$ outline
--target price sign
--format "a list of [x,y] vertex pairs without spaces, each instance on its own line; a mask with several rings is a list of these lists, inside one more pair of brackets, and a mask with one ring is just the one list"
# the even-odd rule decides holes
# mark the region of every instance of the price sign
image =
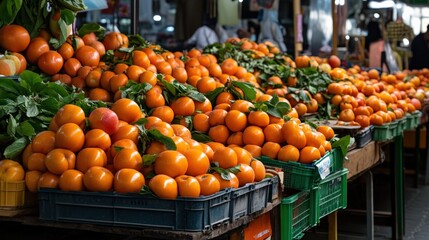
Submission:
[[326,158],[320,162],[316,164],[316,169],[317,167],[320,176],[322,180],[326,178],[330,173],[330,168],[331,160],[330,158]]

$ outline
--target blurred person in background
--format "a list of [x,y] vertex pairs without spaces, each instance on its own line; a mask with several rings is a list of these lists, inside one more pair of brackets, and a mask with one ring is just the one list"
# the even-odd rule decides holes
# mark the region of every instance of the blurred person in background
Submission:
[[410,63],[410,69],[416,69],[429,68],[429,25],[428,23],[426,32],[418,34],[412,41],[411,43],[411,47],[412,55]]
[[197,29],[194,33],[189,39],[185,41],[185,45],[192,48],[194,46],[199,49],[202,49],[208,45],[218,42],[222,43],[226,41],[228,39],[228,35],[226,31],[217,23],[216,19],[208,19],[210,20],[206,20],[205,24]]
[[284,40],[285,30],[278,22],[278,16],[276,10],[264,9],[262,10],[262,19],[259,25],[260,25],[260,30],[258,40],[258,42],[261,42],[268,41],[274,44],[279,48],[281,52],[286,52],[287,50]]
[[381,68],[381,55],[384,50],[384,45],[385,43],[380,25],[381,24],[377,21],[373,21],[373,20],[368,23],[367,28],[367,33],[368,31],[367,37],[365,43],[366,50],[368,50],[369,63],[369,67],[372,68]]
[[371,44],[371,43],[379,41],[384,39],[383,38],[382,33],[380,29],[380,23],[377,21],[371,20],[367,25],[367,35],[365,41],[365,48],[368,52]]

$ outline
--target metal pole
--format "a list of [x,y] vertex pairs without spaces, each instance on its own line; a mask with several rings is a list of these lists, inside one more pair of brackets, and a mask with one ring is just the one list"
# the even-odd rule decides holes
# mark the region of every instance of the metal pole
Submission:
[[130,17],[131,22],[130,25],[130,34],[133,35],[139,34],[139,28],[138,30],[139,20],[139,0],[131,0],[130,3],[131,6],[129,7],[131,8]]
[[302,49],[302,43],[298,42],[298,31],[297,20],[298,16],[301,12],[300,9],[301,5],[301,1],[299,0],[293,0],[293,7],[294,25],[294,50],[295,48],[294,55],[295,59],[299,54],[299,53]]
[[332,44],[332,53],[333,55],[337,55],[338,36],[338,29],[337,18],[337,14],[335,2],[334,0],[331,0],[332,21],[333,27]]
[[371,170],[369,170],[366,175],[366,206],[367,214],[366,212],[367,220],[367,239],[372,240],[374,239],[374,211],[373,190],[373,178]]

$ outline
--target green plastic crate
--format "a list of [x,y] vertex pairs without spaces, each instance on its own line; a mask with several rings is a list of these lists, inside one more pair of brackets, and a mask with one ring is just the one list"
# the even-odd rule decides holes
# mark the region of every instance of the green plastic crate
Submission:
[[301,239],[304,235],[304,231],[316,225],[319,220],[316,214],[317,198],[312,195],[317,193],[317,189],[313,189],[312,191],[302,191],[288,197],[284,197],[281,202],[280,211],[280,228],[281,240]]
[[330,152],[328,152],[320,159],[311,164],[304,164],[297,162],[291,162],[293,161],[286,162],[278,160],[274,160],[264,156],[257,158],[261,161],[266,165],[271,166],[282,168],[284,175],[284,187],[287,188],[301,190],[310,190],[318,183],[322,180],[318,169],[316,166],[323,162],[329,162],[329,172],[330,174],[334,173],[343,169],[343,155],[340,148],[335,148]]
[[423,114],[419,111],[416,111],[411,114],[413,118],[412,119],[412,127],[413,129],[417,128],[418,124],[420,123],[420,119],[422,115]]
[[389,125],[389,129],[391,133],[392,137],[392,138],[398,136],[400,131],[399,132],[399,127],[401,127],[397,124],[399,123],[395,121],[394,122],[390,122]]
[[387,141],[392,139],[393,137],[392,131],[390,127],[390,124],[384,124],[380,126],[374,126],[373,139],[376,141]]
[[406,130],[411,130],[413,129],[412,124],[413,126],[413,117],[412,115],[407,113],[405,116],[406,122]]
[[317,200],[320,200],[316,206],[318,219],[322,218],[339,209],[343,209],[347,207],[347,176],[348,170],[344,168],[343,170],[335,173],[329,176],[323,180],[318,187],[314,191],[318,191],[318,193],[313,194]]
[[416,112],[409,114],[408,112],[406,115],[406,119],[407,121],[406,126],[406,130],[412,130],[416,128],[420,122],[420,120],[422,113],[420,111],[416,111]]
[[404,116],[403,118],[397,120],[399,129],[401,134],[402,134],[405,129],[406,131],[407,120]]

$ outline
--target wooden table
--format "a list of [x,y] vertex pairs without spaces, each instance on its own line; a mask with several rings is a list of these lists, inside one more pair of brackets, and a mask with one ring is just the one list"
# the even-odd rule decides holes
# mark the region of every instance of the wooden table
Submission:
[[372,141],[362,148],[354,149],[347,153],[347,158],[344,162],[344,168],[348,168],[349,172],[346,178],[350,181],[363,174],[368,170],[377,165],[382,161],[381,155],[381,148],[379,144],[374,141]]

